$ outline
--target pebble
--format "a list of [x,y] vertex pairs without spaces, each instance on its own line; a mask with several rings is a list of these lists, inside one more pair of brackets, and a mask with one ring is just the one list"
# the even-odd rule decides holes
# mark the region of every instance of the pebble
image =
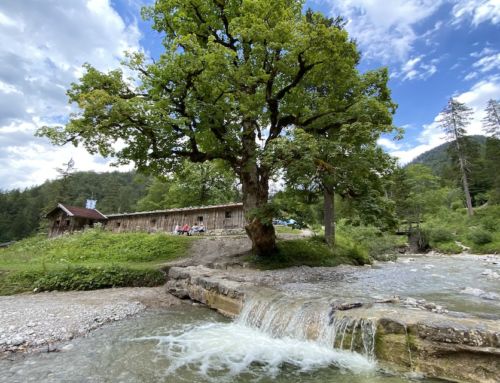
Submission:
[[[71,340],[76,336],[83,336],[106,323],[120,320],[143,311],[146,307],[140,302],[141,298],[153,299],[163,291],[158,288],[125,288],[82,292],[52,293],[29,295],[7,296],[0,296],[0,358],[3,352],[22,352],[35,350],[46,351],[52,351],[56,349],[58,342]],[[66,351],[74,346],[71,344],[64,346]]]

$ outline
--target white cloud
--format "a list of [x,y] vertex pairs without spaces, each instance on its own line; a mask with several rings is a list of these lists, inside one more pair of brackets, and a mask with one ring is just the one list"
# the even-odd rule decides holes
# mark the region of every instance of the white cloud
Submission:
[[454,23],[457,24],[467,19],[470,19],[472,24],[476,26],[484,22],[490,22],[494,24],[500,23],[500,1],[496,0],[459,0],[453,7],[452,12],[454,19]]
[[[469,90],[460,94],[453,96],[460,102],[467,104],[474,111],[473,119],[467,129],[467,134],[472,135],[485,134],[481,121],[484,117],[484,109],[489,99],[500,99],[500,76],[492,76],[492,77],[476,82]],[[420,144],[408,149],[394,150],[389,153],[398,158],[401,164],[406,164],[422,153],[435,147],[445,142],[444,135],[439,125],[439,114],[431,123],[424,125],[422,130],[417,139]]]
[[471,72],[465,76],[464,79],[464,80],[468,81],[473,79],[477,77],[478,75],[478,73],[476,72]]
[[479,51],[473,52],[469,55],[472,57],[476,58],[481,57],[495,53],[495,50],[491,48],[487,47],[486,47]]
[[396,150],[400,148],[400,145],[393,140],[391,140],[387,138],[382,137],[377,140],[377,143],[378,145],[390,150]]
[[393,78],[401,78],[402,81],[418,79],[419,80],[425,80],[437,72],[437,65],[438,60],[434,59],[429,62],[424,62],[424,54],[416,57],[412,57],[401,66],[401,70],[398,72],[393,72]]
[[478,68],[479,71],[483,73],[488,72],[495,69],[498,70],[500,67],[500,53],[495,53],[497,54],[493,54],[485,56],[481,58],[473,64],[473,68]]
[[43,124],[64,123],[72,109],[67,103],[65,91],[82,73],[81,66],[87,61],[102,71],[117,67],[125,50],[139,50],[140,32],[135,21],[126,23],[112,7],[109,0],[74,0],[70,2],[51,0],[41,2],[34,0],[7,0],[0,3],[0,64],[0,188],[23,187],[39,183],[56,175],[54,168],[73,157],[79,170],[100,170],[109,169],[108,162],[97,156],[91,156],[83,150],[68,146],[61,148],[50,145],[47,140],[33,137],[34,131]]
[[[363,0],[323,0],[332,6],[332,15],[340,14],[348,19],[347,29],[353,37],[357,39],[363,52],[366,57],[380,59],[385,62],[395,62],[406,61],[412,50],[414,42],[419,37],[413,27],[436,12],[444,1],[438,0],[389,0],[385,1]],[[440,29],[442,23],[436,23],[433,28],[422,36],[426,37]]]

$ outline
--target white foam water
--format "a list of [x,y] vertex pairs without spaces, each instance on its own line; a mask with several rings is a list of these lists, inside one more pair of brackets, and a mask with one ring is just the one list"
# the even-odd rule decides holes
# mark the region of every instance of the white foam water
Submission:
[[335,349],[314,342],[294,339],[289,337],[275,338],[254,328],[237,323],[207,323],[162,336],[142,338],[158,340],[158,350],[162,355],[167,357],[171,362],[168,373],[172,373],[180,368],[197,369],[199,373],[209,376],[219,373],[230,376],[234,376],[242,374],[276,376],[286,364],[302,372],[333,366],[359,373],[369,372],[375,369],[375,362],[359,354],[347,351]]
[[[291,368],[303,372],[329,367],[352,371],[357,374],[368,373],[375,370],[376,364],[373,357],[374,329],[371,323],[345,318],[338,319],[331,316],[331,307],[323,302],[317,303],[304,302],[294,305],[282,297],[248,299],[239,318],[234,323],[205,323],[183,328],[161,336],[142,338],[158,340],[157,351],[168,359],[170,364],[167,372],[171,374],[180,369],[195,370],[209,379],[218,380],[243,374],[254,376],[257,380],[264,376],[273,377],[277,375],[285,368]],[[360,343],[361,353],[352,352],[355,338]],[[350,333],[349,344],[343,344],[346,331]]]

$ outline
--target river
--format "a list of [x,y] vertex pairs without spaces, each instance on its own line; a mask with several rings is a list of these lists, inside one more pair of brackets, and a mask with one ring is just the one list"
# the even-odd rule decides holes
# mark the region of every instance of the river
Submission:
[[350,337],[351,347],[332,348],[344,341],[342,332],[349,324],[328,316],[331,305],[337,298],[366,301],[396,295],[400,296],[402,304],[409,298],[435,302],[455,316],[483,317],[495,320],[500,318],[499,301],[500,287],[495,273],[500,271],[497,257],[437,257],[403,258],[395,263],[384,263],[368,268],[342,268],[343,278],[337,276],[330,281],[326,278],[314,282],[286,283],[272,290],[262,289],[247,300],[240,317],[232,321],[200,305],[185,304],[166,310],[152,310],[135,317],[100,328],[86,337],[62,344],[59,352],[14,355],[7,359],[0,360],[0,382],[123,382],[251,382],[374,383],[437,382],[414,374],[393,373],[382,368],[373,355],[374,332],[370,322],[356,324],[358,340]]

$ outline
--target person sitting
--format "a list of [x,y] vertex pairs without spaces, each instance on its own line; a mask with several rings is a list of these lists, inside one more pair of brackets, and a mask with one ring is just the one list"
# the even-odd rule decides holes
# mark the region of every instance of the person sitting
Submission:
[[181,227],[177,224],[176,223],[174,230],[174,234],[181,235],[183,233]]
[[198,232],[203,233],[207,232],[206,231],[205,227],[203,223],[200,223],[199,227],[198,225]]
[[186,222],[182,228],[182,233],[184,233],[189,236],[190,234],[190,227]]
[[199,233],[199,228],[197,224],[195,222],[191,228],[191,234]]

